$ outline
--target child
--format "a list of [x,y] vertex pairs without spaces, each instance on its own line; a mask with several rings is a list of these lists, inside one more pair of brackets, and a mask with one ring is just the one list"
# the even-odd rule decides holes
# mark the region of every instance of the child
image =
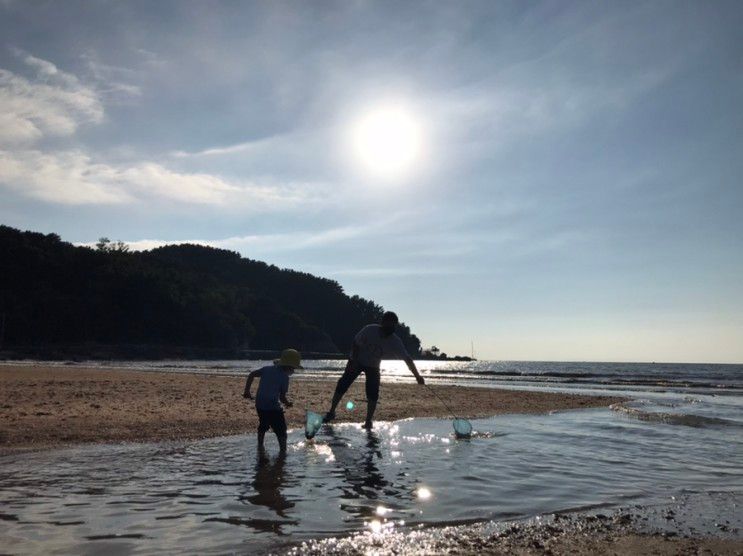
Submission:
[[250,373],[245,386],[243,397],[249,399],[253,399],[250,391],[253,380],[258,376],[260,380],[255,399],[256,410],[259,416],[258,435],[258,447],[262,450],[266,431],[271,428],[277,436],[281,452],[286,452],[287,432],[287,427],[282,407],[279,401],[286,407],[291,407],[292,403],[288,401],[286,397],[289,385],[289,378],[295,369],[302,369],[300,353],[293,349],[287,349],[282,352],[280,360],[274,361],[274,365],[261,368]]

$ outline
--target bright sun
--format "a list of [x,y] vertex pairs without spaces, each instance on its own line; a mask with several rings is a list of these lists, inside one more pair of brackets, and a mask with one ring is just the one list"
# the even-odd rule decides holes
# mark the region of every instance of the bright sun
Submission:
[[353,130],[353,143],[354,153],[363,166],[365,172],[380,178],[393,180],[405,177],[419,161],[422,148],[421,126],[409,111],[397,106],[387,106],[372,110],[359,120]]

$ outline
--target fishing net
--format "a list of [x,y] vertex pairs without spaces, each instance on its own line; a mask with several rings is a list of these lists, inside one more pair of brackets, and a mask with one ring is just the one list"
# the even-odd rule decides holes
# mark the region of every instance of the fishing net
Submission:
[[305,436],[308,440],[314,437],[320,429],[323,423],[323,416],[319,414],[309,410],[306,411],[305,432]]
[[456,415],[448,405],[434,389],[427,385],[426,385],[430,390],[447,410],[454,417],[453,426],[456,438],[470,438],[472,431],[472,425],[467,419],[456,417]]
[[457,438],[469,438],[472,433],[472,427],[471,423],[467,420],[462,418],[455,418],[453,421],[453,427]]

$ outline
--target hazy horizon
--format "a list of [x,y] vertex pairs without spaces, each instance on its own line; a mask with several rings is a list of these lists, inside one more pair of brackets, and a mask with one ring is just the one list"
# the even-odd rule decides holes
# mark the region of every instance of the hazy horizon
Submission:
[[472,341],[478,359],[534,361],[743,363],[743,156],[743,6],[738,2],[687,3],[666,2],[582,3],[469,2],[465,4],[366,2],[293,3],[107,2],[30,3],[5,0],[0,11],[0,223],[26,230],[54,233],[75,244],[93,244],[103,235],[141,250],[171,243],[194,242],[232,250],[246,257],[334,279],[351,295],[358,294],[396,312],[424,342],[450,354],[469,355]]

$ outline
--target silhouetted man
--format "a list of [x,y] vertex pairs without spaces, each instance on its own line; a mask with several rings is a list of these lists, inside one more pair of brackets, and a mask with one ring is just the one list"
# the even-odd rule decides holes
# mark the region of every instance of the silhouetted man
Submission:
[[385,312],[382,318],[381,324],[370,324],[361,329],[354,339],[351,355],[344,372],[337,384],[330,408],[324,419],[325,423],[335,419],[335,411],[343,396],[351,385],[363,371],[366,377],[367,415],[363,428],[372,429],[372,421],[379,395],[380,379],[380,366],[382,359],[402,358],[420,385],[426,384],[420,375],[412,359],[405,348],[400,338],[394,332],[399,321],[397,315],[392,312]]

